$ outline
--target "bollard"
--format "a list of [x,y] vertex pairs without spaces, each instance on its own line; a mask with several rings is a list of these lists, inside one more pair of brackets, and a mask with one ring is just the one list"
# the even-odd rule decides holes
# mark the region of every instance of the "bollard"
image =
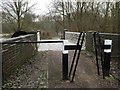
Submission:
[[109,76],[110,66],[111,50],[112,42],[112,40],[107,40],[109,39],[105,40],[104,41],[104,59],[103,70],[104,68],[103,73],[103,77]]
[[62,58],[62,70],[63,80],[68,80],[68,51],[63,51]]
[[65,41],[65,32],[69,30],[65,29],[64,28],[63,38]]
[[68,50],[63,50],[65,49],[64,46],[65,48],[65,43],[66,41],[64,39],[63,46],[62,59],[62,79],[64,80],[68,80]]
[[[39,30],[37,33],[37,41],[40,41],[40,36],[41,38]],[[39,47],[40,43],[37,43],[37,47]]]
[[37,41],[40,41],[40,32],[38,30],[37,35]]

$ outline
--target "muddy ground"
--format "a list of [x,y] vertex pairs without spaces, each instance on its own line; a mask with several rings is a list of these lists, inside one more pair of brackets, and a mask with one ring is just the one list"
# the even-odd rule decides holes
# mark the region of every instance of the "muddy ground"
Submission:
[[[79,61],[76,73],[74,82],[72,83],[70,83],[68,79],[68,81],[63,81],[62,78],[62,52],[60,51],[48,51],[44,52],[40,52],[33,58],[28,62],[25,63],[25,65],[21,66],[22,67],[12,74],[8,80],[4,82],[3,88],[117,88],[119,87],[118,82],[117,80],[113,78],[109,79],[103,79],[102,74],[102,72],[100,76],[97,75],[97,74],[95,62],[95,58],[91,56],[88,56],[85,51],[82,51]],[[70,51],[69,54],[69,69],[71,64],[73,55],[73,51]]]

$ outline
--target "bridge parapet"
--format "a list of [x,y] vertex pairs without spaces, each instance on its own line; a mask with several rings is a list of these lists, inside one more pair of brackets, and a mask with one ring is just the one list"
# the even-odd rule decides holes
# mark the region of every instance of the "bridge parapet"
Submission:
[[[2,76],[3,74],[3,79],[5,79],[17,68],[22,65],[34,55],[36,54],[37,50],[37,44],[27,43],[29,44],[20,44],[14,43],[16,44],[2,44],[2,66],[3,70],[2,74],[3,72]],[[29,34],[27,35],[21,36],[13,38],[5,39],[7,40],[2,40],[2,42],[8,42],[12,41],[10,42],[16,41],[14,42],[27,41],[36,41],[37,39],[37,35],[35,34]]]

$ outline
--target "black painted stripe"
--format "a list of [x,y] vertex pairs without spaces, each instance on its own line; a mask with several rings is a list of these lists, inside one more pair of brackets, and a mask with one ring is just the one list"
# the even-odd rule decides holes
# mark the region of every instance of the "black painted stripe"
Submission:
[[62,54],[62,76],[63,80],[68,80],[68,54]]
[[18,41],[20,42],[7,41],[4,41],[6,42],[0,42],[0,44],[21,44],[34,43],[63,43],[63,41],[32,41],[26,42],[28,41],[22,42]]
[[102,45],[102,47],[101,45],[102,49],[110,49],[111,47],[111,45]]
[[75,49],[80,50],[81,49],[81,45],[66,45],[64,46],[65,48],[63,49],[68,50],[77,50]]

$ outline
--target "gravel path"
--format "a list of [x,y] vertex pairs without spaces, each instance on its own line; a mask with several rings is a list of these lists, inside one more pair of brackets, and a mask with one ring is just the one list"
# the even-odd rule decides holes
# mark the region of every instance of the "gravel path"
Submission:
[[48,78],[47,80],[48,76],[47,78],[48,70],[48,64],[46,56],[46,53],[44,52],[39,52],[39,53],[28,62],[27,62],[22,66],[21,67],[21,68],[16,70],[5,83],[3,86],[3,88],[47,88],[48,86]]
[[[62,58],[60,58],[61,56],[61,52],[57,51],[56,52],[50,51],[49,51],[47,55],[48,55],[49,61],[49,66],[48,64],[49,69],[49,73],[48,75],[49,79],[48,80],[49,84],[49,88],[118,88],[118,81],[114,80],[115,79],[107,80],[103,79],[101,74],[99,77],[97,74],[96,68],[93,57],[90,57],[85,54],[85,53],[84,51],[81,55],[81,57],[79,61],[78,67],[76,72],[75,81],[74,83],[70,83],[69,81],[63,81],[61,80],[62,76],[61,73],[62,73],[61,69],[62,65],[61,66],[62,61],[61,63]],[[72,50],[70,53],[69,51],[69,69],[70,67],[73,54]]]
[[[88,56],[83,52],[81,55],[76,73],[75,80],[73,83],[71,83],[68,81],[63,81],[62,78],[62,52],[60,51],[49,51],[45,52],[40,52],[33,58],[19,69],[12,75],[10,77],[5,83],[3,87],[6,88],[116,88],[118,87],[118,83],[115,79],[107,80],[102,79],[102,75],[98,76],[96,70],[96,68],[93,57]],[[69,69],[70,67],[73,54],[73,51],[70,51],[69,54]]]
[[[79,62],[75,78],[75,82],[73,83],[68,82],[70,81],[63,81],[62,78],[62,52],[63,44],[57,43],[58,44],[52,43],[54,44],[47,43],[49,44],[39,44],[38,47],[39,45],[38,52],[39,50],[38,54],[29,61],[24,64],[20,69],[16,70],[16,72],[10,76],[10,77],[5,83],[3,87],[4,88],[116,88],[118,87],[118,83],[115,79],[107,80],[102,79],[102,75],[98,76],[96,70],[95,62],[93,57],[88,56],[83,50],[79,61]],[[69,69],[71,64],[73,55],[73,51],[70,51],[69,54]],[[70,42],[66,42],[69,44],[70,44]]]

